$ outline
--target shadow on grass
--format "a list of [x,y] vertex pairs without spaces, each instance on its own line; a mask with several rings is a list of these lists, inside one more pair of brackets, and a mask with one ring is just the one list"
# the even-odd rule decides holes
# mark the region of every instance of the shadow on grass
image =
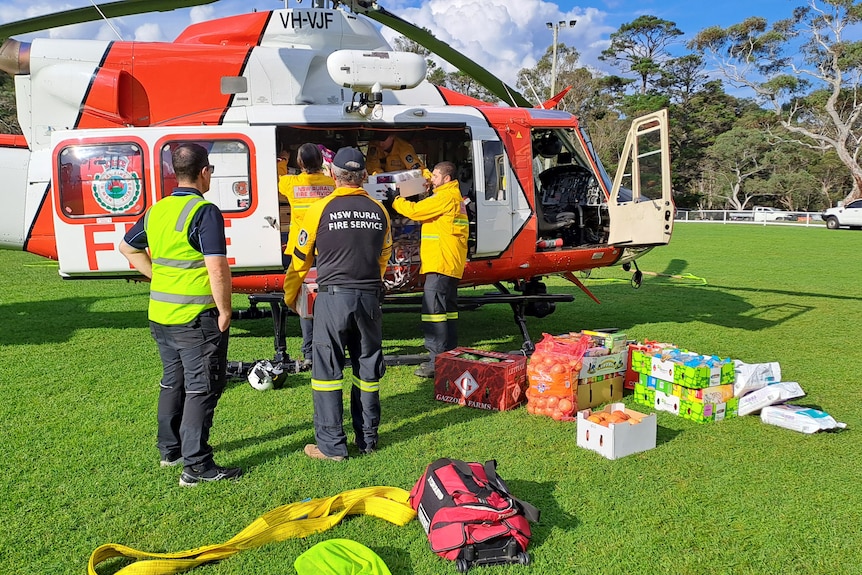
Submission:
[[[635,291],[627,282],[601,283],[587,286],[602,304],[596,306],[575,286],[548,286],[549,293],[571,293],[576,297],[573,303],[556,304],[556,312],[544,318],[527,317],[527,325],[534,342],[539,340],[542,332],[555,334],[611,326],[623,331],[635,326],[663,322],[683,324],[697,322],[750,331],[759,331],[774,327],[813,310],[813,306],[801,305],[793,301],[794,297],[805,297],[806,294],[787,293],[784,302],[777,298],[768,305],[755,306],[730,288],[724,289],[702,284],[674,283],[658,279],[645,278],[642,287]],[[505,310],[505,315],[494,313],[488,308],[461,314],[461,325],[465,325],[458,343],[466,346],[493,333],[504,333],[517,337],[519,333],[507,306],[494,306]],[[672,271],[679,271],[683,266],[675,266]],[[519,339],[513,349],[520,346]],[[482,319],[472,319],[480,314]]]
[[380,433],[380,446],[386,447],[425,435],[435,434],[448,427],[494,415],[496,411],[469,408],[440,402],[433,399],[432,382],[421,383],[415,390],[382,399],[383,417],[390,429]]
[[[302,450],[306,444],[314,441],[313,426],[309,423],[304,422],[300,424],[283,426],[260,435],[225,441],[214,445],[216,458],[223,454],[239,449],[243,449],[253,446],[259,446],[251,455],[239,460],[230,457],[231,464],[248,470],[284,455]],[[284,438],[292,436],[298,433],[301,437],[287,444],[282,443]],[[275,443],[276,447],[261,447],[271,442]]]
[[386,546],[375,546],[371,549],[376,552],[385,563],[391,573],[401,575],[413,575],[415,572],[412,565],[413,561],[409,553],[403,549]]
[[3,328],[0,332],[0,345],[57,343],[69,340],[74,333],[83,329],[105,329],[148,328],[146,311],[91,311],[92,306],[107,299],[129,299],[130,295],[122,295],[112,298],[103,296],[97,297],[83,297],[27,302],[20,302],[0,306],[0,324]]
[[656,437],[656,446],[671,442],[681,433],[681,430],[673,429],[660,426],[657,426]]
[[507,485],[514,496],[525,500],[540,510],[540,519],[538,523],[531,525],[532,536],[528,553],[532,547],[537,547],[543,543],[553,529],[559,529],[569,532],[573,531],[581,523],[578,519],[565,511],[558,505],[554,494],[557,484],[550,482],[538,482],[522,480],[506,480]]

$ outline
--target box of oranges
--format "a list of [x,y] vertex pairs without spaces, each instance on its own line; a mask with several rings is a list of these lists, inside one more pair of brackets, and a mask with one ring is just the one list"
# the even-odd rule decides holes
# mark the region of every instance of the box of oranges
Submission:
[[656,444],[657,423],[655,413],[647,415],[627,408],[623,403],[612,403],[599,410],[588,409],[577,412],[577,445],[596,452],[605,457],[612,460],[654,448]]

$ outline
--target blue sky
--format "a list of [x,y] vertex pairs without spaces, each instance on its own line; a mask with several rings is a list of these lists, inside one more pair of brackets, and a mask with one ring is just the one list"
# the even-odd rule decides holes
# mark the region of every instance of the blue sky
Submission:
[[[575,27],[559,28],[558,41],[576,48],[581,55],[581,63],[609,72],[617,72],[598,60],[599,53],[608,45],[609,35],[625,23],[647,13],[674,22],[685,34],[677,48],[684,51],[684,43],[700,30],[712,25],[727,26],[755,15],[766,17],[770,22],[790,16],[794,7],[805,4],[807,0],[568,0],[557,2],[533,0],[378,0],[383,7],[409,21],[432,30],[436,35],[513,85],[519,69],[533,65],[553,43],[553,32],[547,28],[546,22],[578,20]],[[171,41],[189,23],[238,13],[284,8],[285,0],[220,0],[207,6],[112,20],[112,25],[126,40]],[[87,5],[87,0],[3,0],[0,10],[0,23]],[[48,31],[40,34],[58,37],[116,39],[116,33],[102,21]],[[288,8],[302,8],[310,6],[312,0],[288,0]],[[384,35],[391,40],[396,34],[384,29]]]

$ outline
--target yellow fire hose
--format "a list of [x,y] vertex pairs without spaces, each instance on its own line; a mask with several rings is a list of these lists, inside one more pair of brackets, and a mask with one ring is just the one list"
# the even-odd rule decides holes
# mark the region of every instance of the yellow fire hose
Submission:
[[226,542],[173,553],[153,553],[141,551],[123,545],[110,543],[100,546],[92,553],[88,565],[88,575],[97,575],[96,566],[110,558],[123,557],[137,560],[117,571],[115,575],[170,575],[189,570],[205,563],[225,559],[240,551],[291,538],[303,537],[326,530],[340,522],[347,515],[364,514],[380,518],[400,526],[412,520],[417,513],[408,505],[409,492],[397,487],[377,486],[346,491],[336,496],[289,504],[273,509],[258,518],[242,531]]

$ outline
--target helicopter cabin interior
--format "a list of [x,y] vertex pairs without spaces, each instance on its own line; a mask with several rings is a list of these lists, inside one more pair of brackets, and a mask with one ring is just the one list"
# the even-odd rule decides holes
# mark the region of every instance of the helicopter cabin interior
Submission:
[[[509,215],[518,204],[512,196],[535,194],[531,202],[538,220],[537,250],[543,251],[591,246],[608,243],[608,218],[605,196],[583,150],[569,129],[533,129],[531,137],[532,153],[532,181],[522,181],[525,175],[513,173],[505,153],[503,143],[498,140],[474,140],[468,125],[402,125],[383,128],[332,126],[306,126],[286,125],[276,127],[276,150],[288,152],[288,167],[291,173],[298,173],[296,151],[303,143],[310,142],[322,145],[334,152],[342,146],[355,146],[367,154],[369,142],[383,140],[391,133],[409,142],[424,165],[430,170],[440,161],[451,161],[455,163],[462,196],[468,199],[467,207],[470,223],[468,254],[471,259],[483,257],[488,252],[478,240],[478,235],[492,233],[480,225],[482,213],[501,205],[508,205]],[[393,214],[393,233],[396,244],[406,244],[414,235],[417,247],[419,238],[415,223]],[[285,237],[290,223],[290,210],[285,199],[280,197],[281,230]],[[417,201],[426,196],[420,195],[409,198]]]

